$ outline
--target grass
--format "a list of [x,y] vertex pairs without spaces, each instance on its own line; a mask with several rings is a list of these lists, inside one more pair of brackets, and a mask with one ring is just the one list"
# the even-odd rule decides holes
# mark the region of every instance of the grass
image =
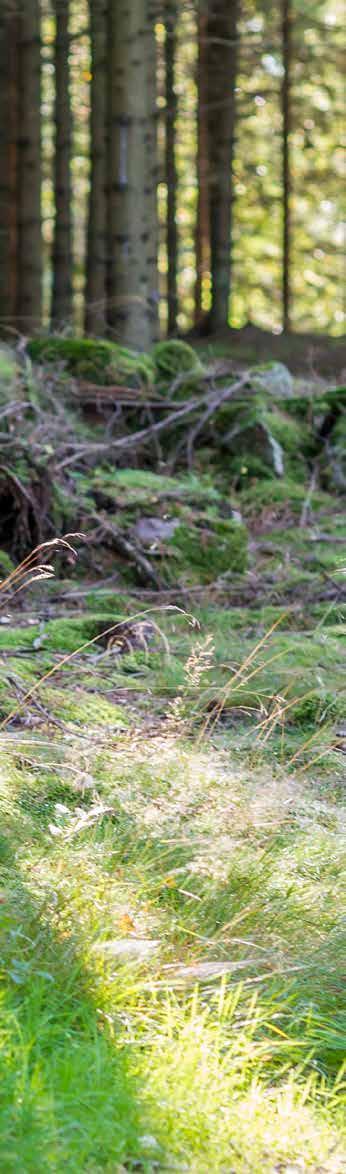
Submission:
[[[335,746],[335,728],[344,711],[344,611],[337,601],[300,609],[279,604],[225,609],[206,595],[194,610],[202,630],[199,634],[177,610],[145,615],[160,620],[147,647],[121,653],[94,642],[101,620],[117,622],[120,598],[92,591],[76,614],[54,617],[39,625],[29,611],[17,611],[20,621],[0,628],[0,707],[3,721],[17,707],[16,719],[0,732],[0,1169],[6,1171],[107,1172],[172,1170],[248,1174],[300,1171],[336,1174],[346,1168],[345,1107],[345,885],[344,756]],[[130,595],[121,604],[128,619],[139,607]]]
[[1,1033],[0,1162],[3,1170],[80,1170],[161,1169],[269,1171],[304,1161],[304,1169],[338,1171],[343,1168],[343,1081],[339,1075],[346,1033],[342,912],[346,862],[338,783],[298,778],[280,767],[269,769],[260,755],[244,758],[169,734],[151,739],[121,734],[115,750],[108,739],[57,736],[54,745],[41,728],[40,735],[3,734],[1,761],[1,948],[2,970]]

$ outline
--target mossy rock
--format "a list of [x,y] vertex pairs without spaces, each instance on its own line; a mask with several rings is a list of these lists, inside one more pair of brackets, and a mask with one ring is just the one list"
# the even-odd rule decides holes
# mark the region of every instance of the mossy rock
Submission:
[[249,377],[252,385],[268,393],[275,399],[289,399],[293,394],[294,385],[293,378],[287,367],[282,362],[270,362],[268,363],[259,365],[250,371]]
[[[270,478],[266,480],[259,480],[251,484],[247,478],[242,489],[241,501],[242,505],[259,510],[269,506],[279,507],[288,505],[292,513],[300,513],[307,494],[307,484],[286,477],[281,480]],[[317,491],[311,494],[311,509],[331,509],[335,503],[330,495],[321,491]]]
[[346,412],[339,415],[333,428],[326,447],[323,473],[324,479],[330,488],[334,488],[338,491],[344,493],[346,490]]
[[213,526],[209,525],[201,526],[182,523],[176,528],[169,545],[170,549],[176,553],[182,572],[189,576],[191,572],[194,578],[203,583],[212,582],[221,575],[231,571],[242,574],[246,571],[248,540],[247,531],[244,525],[231,521],[217,521]]
[[[258,475],[260,467],[265,470],[269,469],[275,476],[282,477],[284,473],[284,456],[282,446],[273,433],[271,426],[272,413],[264,412],[261,404],[255,402],[243,405],[231,404],[228,415],[228,419],[231,424],[226,433],[222,433],[220,439],[222,448],[228,450],[239,462],[239,457],[243,459],[244,463],[253,475]],[[252,470],[252,461],[255,461],[255,468]]]
[[198,385],[198,376],[203,376],[203,366],[197,354],[190,345],[180,340],[169,340],[158,343],[153,349],[152,356],[156,371],[156,383],[161,391],[171,392],[175,380],[179,380],[179,387],[175,390],[180,396],[185,395],[196,389]]
[[116,381],[123,385],[138,387],[151,384],[155,377],[155,366],[148,355],[139,355],[134,352],[109,341],[77,338],[46,337],[48,338],[35,338],[28,343],[28,352],[33,361],[52,363],[63,362],[71,373],[78,378],[83,378],[99,384]]

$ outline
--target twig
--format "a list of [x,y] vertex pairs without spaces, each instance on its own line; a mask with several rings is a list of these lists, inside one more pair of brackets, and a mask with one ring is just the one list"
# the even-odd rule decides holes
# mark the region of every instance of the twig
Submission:
[[[209,419],[223,403],[235,396],[248,380],[249,376],[247,371],[241,379],[225,388],[220,392],[208,392],[202,396],[192,398],[184,403],[164,419],[153,424],[130,435],[122,437],[107,444],[99,443],[78,446],[73,445],[74,451],[68,456],[64,457],[56,467],[56,471],[60,471],[73,464],[77,463],[85,457],[96,456],[120,450],[124,452],[136,449],[149,442],[153,435],[168,431],[175,425],[204,408],[208,409],[204,414],[205,418]],[[67,445],[71,448],[72,444]]]

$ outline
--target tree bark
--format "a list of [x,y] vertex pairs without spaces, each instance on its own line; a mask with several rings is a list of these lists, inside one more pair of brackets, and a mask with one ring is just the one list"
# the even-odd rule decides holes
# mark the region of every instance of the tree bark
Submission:
[[113,335],[125,343],[140,350],[148,349],[157,337],[158,281],[157,272],[157,189],[155,81],[156,77],[156,53],[154,29],[154,14],[150,0],[110,0],[109,59],[109,101],[108,216],[108,296],[109,318]]
[[0,332],[8,336],[8,328],[15,325],[17,294],[17,170],[18,108],[18,22],[14,0],[9,0],[0,10]]
[[177,290],[177,258],[178,240],[176,216],[177,210],[177,180],[176,155],[176,133],[177,99],[174,87],[175,75],[176,37],[175,33],[178,16],[178,10],[176,0],[166,0],[165,17],[166,38],[165,43],[165,87],[166,109],[165,138],[165,174],[167,189],[167,208],[166,231],[167,261],[167,298],[168,310],[167,329],[168,335],[176,334],[177,324],[178,295]]
[[208,7],[207,49],[208,59],[207,78],[209,175],[210,183],[210,225],[212,300],[210,322],[212,331],[221,329],[228,325],[231,275],[232,218],[232,198],[233,194],[232,171],[235,123],[235,91],[237,75],[239,0],[210,0]]
[[107,214],[106,191],[106,132],[107,80],[106,67],[107,37],[107,0],[89,0],[91,49],[91,100],[90,133],[91,166],[88,219],[86,291],[85,296],[85,329],[87,333],[103,336],[105,330],[106,308],[106,224]]
[[41,222],[41,115],[40,111],[41,83],[40,0],[26,0],[19,7],[19,43],[18,132],[18,273],[17,324],[26,334],[40,329],[42,306],[42,245]]
[[198,192],[197,201],[196,232],[195,242],[196,256],[195,315],[195,327],[200,327],[205,316],[203,308],[203,281],[210,276],[210,222],[209,189],[208,134],[208,95],[207,74],[208,58],[207,51],[208,19],[207,14],[208,0],[199,0],[198,9],[198,54],[197,77],[197,185]]
[[73,269],[72,246],[71,158],[72,124],[70,97],[69,56],[69,0],[55,0],[55,19],[56,23],[55,46],[55,117],[54,195],[55,205],[55,217],[53,247],[53,279],[51,321],[53,327],[58,328],[70,324],[72,317],[72,275]]
[[285,331],[290,330],[291,320],[291,170],[290,147],[291,117],[291,77],[292,55],[291,28],[292,19],[291,0],[282,0],[282,41],[283,63],[284,70],[282,82],[282,190],[283,194],[282,285],[283,327]]

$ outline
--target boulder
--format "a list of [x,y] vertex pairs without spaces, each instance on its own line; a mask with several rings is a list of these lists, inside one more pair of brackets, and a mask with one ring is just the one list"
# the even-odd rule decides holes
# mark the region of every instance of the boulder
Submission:
[[268,393],[276,399],[290,399],[294,394],[294,382],[291,374],[287,367],[281,362],[272,362],[253,369],[250,374],[252,385],[260,391]]

